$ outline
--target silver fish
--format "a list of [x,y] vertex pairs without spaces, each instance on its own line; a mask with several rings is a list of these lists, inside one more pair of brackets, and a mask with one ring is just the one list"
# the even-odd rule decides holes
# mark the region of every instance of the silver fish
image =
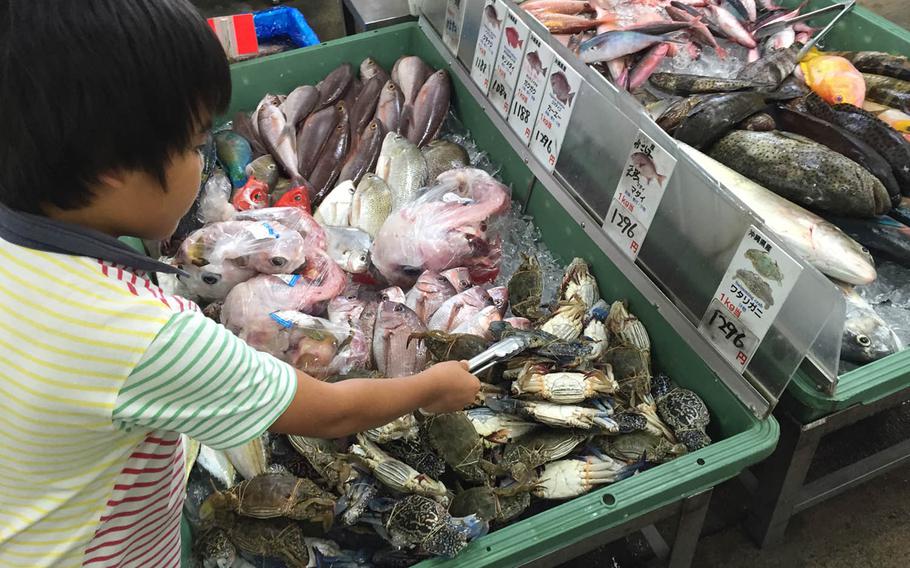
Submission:
[[302,177],[299,172],[296,145],[296,134],[287,121],[281,110],[275,104],[264,104],[260,110],[258,116],[258,122],[260,134],[267,148],[289,177],[298,185],[302,183]]
[[392,193],[385,181],[381,178],[371,173],[366,173],[357,186],[350,207],[350,225],[363,230],[369,234],[371,238],[375,238],[386,218],[390,215],[392,208]]
[[400,303],[404,304],[406,300],[406,296],[403,290],[397,286],[391,286],[380,291],[379,296],[381,301],[386,301]]
[[395,211],[415,198],[419,189],[427,182],[427,164],[419,148],[402,135],[390,131],[385,137],[376,166],[376,174],[387,182],[392,193],[392,210]]
[[844,295],[846,302],[845,324],[841,347],[841,359],[860,364],[872,362],[897,352],[903,348],[902,343],[895,333],[888,325],[874,310],[871,305],[862,298],[851,287],[843,285],[837,285]]
[[426,327],[412,310],[402,303],[383,301],[379,306],[373,338],[373,351],[376,367],[383,376],[392,377],[411,375],[423,369],[426,362],[426,351],[422,341],[409,341],[412,334],[426,332]]
[[833,278],[856,285],[869,284],[876,279],[875,265],[869,252],[836,227],[813,213],[779,196],[743,175],[687,145],[680,142],[679,147],[705,168],[729,190],[758,215],[769,229],[773,232],[792,250],[823,273]]
[[493,306],[493,300],[483,288],[476,286],[454,296],[442,304],[431,317],[427,327],[432,330],[450,332],[488,306]]
[[461,146],[453,142],[445,140],[434,140],[422,147],[421,150],[427,163],[428,173],[428,180],[435,180],[438,175],[451,169],[468,166],[470,162],[467,151]]
[[406,295],[406,305],[413,310],[423,322],[427,323],[440,306],[457,293],[451,283],[441,274],[429,270],[421,274],[416,283]]
[[329,226],[325,228],[327,243],[327,253],[345,271],[352,274],[358,274],[366,272],[370,267],[369,253],[372,241],[368,233],[352,227],[337,227]]
[[320,97],[319,92],[314,86],[305,85],[299,87],[292,91],[281,105],[280,108],[284,114],[290,127],[296,129],[298,123],[306,118],[315,107]]

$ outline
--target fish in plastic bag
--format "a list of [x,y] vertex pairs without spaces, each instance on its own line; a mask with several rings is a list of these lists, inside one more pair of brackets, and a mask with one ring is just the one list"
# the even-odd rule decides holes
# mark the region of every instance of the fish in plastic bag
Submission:
[[392,214],[383,225],[374,241],[371,261],[390,284],[411,287],[425,270],[440,272],[453,267],[467,267],[475,284],[493,281],[498,273],[502,250],[500,233],[494,229],[494,221],[507,213],[510,206],[510,190],[481,169],[459,168],[441,174],[433,186],[420,196]]

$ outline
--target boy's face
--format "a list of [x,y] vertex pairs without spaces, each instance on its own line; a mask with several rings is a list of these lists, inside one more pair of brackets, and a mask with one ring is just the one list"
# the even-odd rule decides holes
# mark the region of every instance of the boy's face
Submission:
[[121,212],[122,227],[118,227],[118,233],[154,240],[165,240],[173,234],[180,220],[191,207],[199,192],[203,162],[199,149],[205,142],[208,134],[207,129],[199,132],[195,137],[193,146],[185,151],[174,155],[165,170],[166,187],[163,189],[156,178],[144,172],[129,172],[128,177],[115,194],[117,203],[113,205]]

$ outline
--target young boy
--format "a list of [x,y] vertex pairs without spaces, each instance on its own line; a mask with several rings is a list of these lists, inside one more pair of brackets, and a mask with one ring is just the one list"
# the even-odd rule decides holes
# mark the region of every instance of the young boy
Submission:
[[460,409],[472,401],[480,384],[459,362],[443,363],[409,378],[322,383],[247,345],[207,318],[191,302],[162,293],[148,278],[150,272],[167,273],[176,269],[135,253],[115,239],[122,234],[157,240],[167,238],[196,197],[202,166],[198,150],[214,117],[225,111],[232,87],[223,50],[210,30],[186,0],[6,0],[0,4],[0,424],[0,560],[1,566],[179,566],[179,524],[184,492],[184,454],[180,432],[219,450],[241,445],[267,431],[331,438],[377,426],[419,408],[438,413]]

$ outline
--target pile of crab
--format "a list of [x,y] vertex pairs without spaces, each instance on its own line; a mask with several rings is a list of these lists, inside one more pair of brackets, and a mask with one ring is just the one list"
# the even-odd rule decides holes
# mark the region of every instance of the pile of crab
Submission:
[[664,374],[652,374],[650,338],[644,326],[621,299],[610,304],[601,299],[597,284],[584,260],[575,259],[567,269],[555,305],[541,307],[542,277],[537,258],[527,255],[507,285],[512,318],[491,323],[488,337],[432,331],[416,334],[410,339],[423,342],[433,361],[468,360],[486,350],[493,342],[520,336],[527,349],[479,375],[484,384],[475,406],[459,412],[429,416],[418,412],[348,439],[326,440],[293,436],[271,436],[222,454],[203,447],[191,476],[187,513],[196,530],[196,549],[205,566],[232,566],[238,558],[274,557],[291,568],[318,565],[365,566],[405,566],[431,556],[455,556],[473,539],[560,500],[573,498],[710,444],[708,408],[694,392],[680,387]]

